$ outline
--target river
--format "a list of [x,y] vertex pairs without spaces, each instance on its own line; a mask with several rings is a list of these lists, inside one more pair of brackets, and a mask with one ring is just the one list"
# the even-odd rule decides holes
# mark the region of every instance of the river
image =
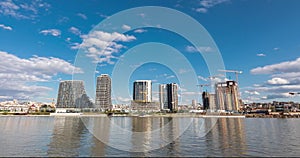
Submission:
[[294,118],[287,119],[273,118],[188,118],[179,117],[177,118],[161,117],[91,117],[87,116],[81,117],[61,117],[39,116],[0,116],[0,129],[0,156],[45,156],[49,157],[62,156],[83,157],[90,156],[143,156],[147,157],[158,156],[174,156],[178,157],[187,156],[288,156],[300,156],[300,119]]

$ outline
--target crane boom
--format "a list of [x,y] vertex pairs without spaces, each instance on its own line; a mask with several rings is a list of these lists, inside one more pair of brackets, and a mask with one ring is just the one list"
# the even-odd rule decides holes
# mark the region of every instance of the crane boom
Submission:
[[241,74],[242,72],[243,71],[233,70],[219,70],[217,71],[226,72],[230,72],[235,73],[236,77],[236,81],[238,84],[238,74]]

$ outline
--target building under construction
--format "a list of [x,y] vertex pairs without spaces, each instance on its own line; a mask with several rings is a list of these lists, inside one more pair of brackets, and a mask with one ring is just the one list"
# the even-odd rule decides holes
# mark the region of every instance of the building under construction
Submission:
[[216,101],[217,109],[221,110],[222,111],[236,112],[239,111],[240,107],[240,102],[238,89],[238,85],[236,81],[225,81],[227,82],[222,82],[216,83],[215,87]]

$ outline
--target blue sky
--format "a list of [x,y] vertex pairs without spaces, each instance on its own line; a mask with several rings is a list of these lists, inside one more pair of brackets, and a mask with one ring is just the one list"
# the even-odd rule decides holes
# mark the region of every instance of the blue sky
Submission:
[[[75,63],[78,54],[82,49],[86,49],[85,54],[91,63],[97,62],[96,69],[91,66],[90,70],[94,72],[93,78],[102,73],[113,75],[116,67],[125,60],[131,60],[132,64],[126,65],[132,71],[128,79],[119,76],[111,79],[113,83],[125,83],[124,89],[115,90],[113,98],[114,103],[126,103],[130,100],[133,81],[139,79],[148,79],[153,81],[153,100],[158,100],[158,84],[174,82],[178,83],[180,87],[180,100],[182,104],[191,104],[192,99],[200,100],[199,89],[195,84],[210,84],[209,76],[219,74],[209,74],[208,67],[201,53],[212,53],[214,49],[209,46],[196,48],[192,43],[178,34],[159,27],[147,27],[136,29],[129,25],[131,18],[118,20],[121,26],[112,32],[99,28],[95,30],[96,26],[119,12],[131,8],[149,6],[158,6],[174,9],[191,17],[203,26],[213,39],[222,57],[226,69],[244,71],[239,76],[239,82],[242,99],[246,102],[267,102],[275,100],[284,101],[300,101],[298,96],[289,96],[287,92],[300,92],[300,9],[300,1],[296,0],[167,0],[130,0],[126,1],[110,0],[102,0],[50,1],[36,0],[32,1],[2,0],[0,4],[0,54],[1,59],[0,82],[0,100],[6,100],[17,99],[39,101],[50,101],[49,98],[56,98],[60,80],[69,80],[73,78],[73,74],[84,74],[83,69]],[[165,64],[156,62],[140,63],[147,55],[161,57],[162,61],[179,66],[177,72]],[[147,14],[141,12],[136,16],[140,16],[139,22],[147,22]],[[192,31],[191,26],[183,24],[178,27],[187,31]],[[144,43],[161,44],[156,47],[142,47]],[[135,51],[142,52],[129,59],[125,57]],[[175,15],[165,21],[181,21]],[[226,79],[235,79],[235,75],[227,72]],[[190,83],[182,84],[179,80],[183,81],[191,77]],[[213,81],[222,81],[225,77],[216,77]],[[174,52],[170,57],[167,52]],[[184,65],[186,59],[189,64]],[[88,87],[87,91],[94,91]],[[203,87],[209,91],[211,88]],[[115,41],[109,42],[112,38]],[[113,28],[117,26],[107,26]]]

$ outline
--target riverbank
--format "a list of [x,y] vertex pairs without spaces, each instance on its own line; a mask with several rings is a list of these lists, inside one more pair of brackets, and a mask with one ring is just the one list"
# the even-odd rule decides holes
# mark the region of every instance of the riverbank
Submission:
[[[300,115],[296,115],[284,114],[277,115],[257,114],[209,114],[189,113],[163,113],[145,114],[131,113],[129,114],[113,114],[109,117],[182,117],[203,118],[300,118]],[[51,115],[51,113],[47,112],[38,112],[36,113],[0,113],[0,116],[47,116],[54,117],[58,116],[67,117],[71,116],[84,117],[107,117],[109,116],[107,114],[103,113],[80,113],[80,115],[73,115],[69,113],[64,114],[62,113],[58,115]]]

